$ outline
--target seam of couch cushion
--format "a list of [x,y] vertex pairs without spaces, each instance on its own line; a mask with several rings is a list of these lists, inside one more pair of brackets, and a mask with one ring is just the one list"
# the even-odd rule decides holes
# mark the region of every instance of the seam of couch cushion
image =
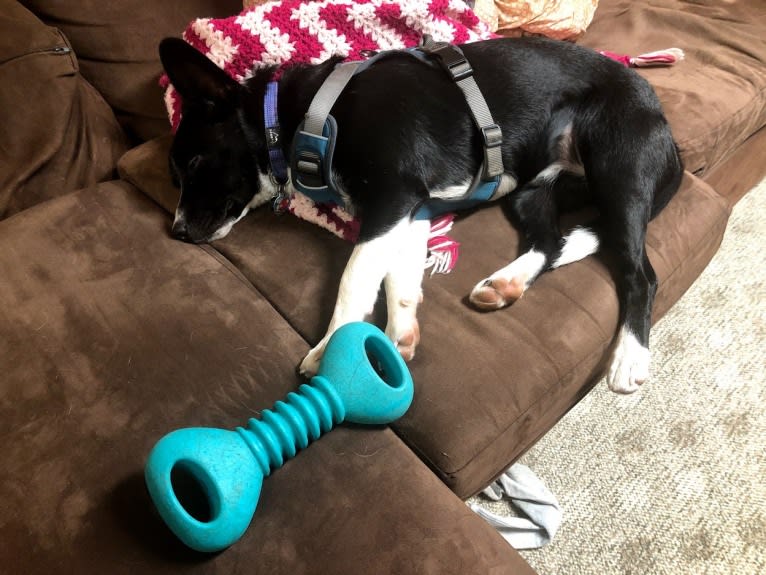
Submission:
[[[210,244],[198,244],[196,247],[201,250],[214,259],[230,272],[237,279],[253,292],[259,296],[271,306],[274,310],[296,334],[296,335],[309,346],[309,343],[288,317],[282,314],[280,310],[268,296],[257,287],[254,283],[249,280],[237,266],[220,251]],[[156,198],[147,195],[143,193],[136,183],[132,182],[129,174],[126,174],[126,179],[117,181],[123,181],[132,187],[143,196],[154,203],[165,212],[167,211]]]

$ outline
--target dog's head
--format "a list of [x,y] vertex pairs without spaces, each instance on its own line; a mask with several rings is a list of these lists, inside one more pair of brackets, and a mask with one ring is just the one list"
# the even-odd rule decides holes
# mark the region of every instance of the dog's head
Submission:
[[170,80],[183,101],[183,114],[170,153],[170,171],[175,183],[181,187],[181,195],[172,229],[173,236],[182,240],[197,243],[207,242],[224,237],[236,222],[254,206],[268,199],[271,191],[263,189],[268,179],[261,175],[256,162],[259,146],[265,146],[263,138],[247,132],[244,122],[247,89],[233,79],[205,56],[182,40],[175,38],[166,38],[159,45],[160,58]]

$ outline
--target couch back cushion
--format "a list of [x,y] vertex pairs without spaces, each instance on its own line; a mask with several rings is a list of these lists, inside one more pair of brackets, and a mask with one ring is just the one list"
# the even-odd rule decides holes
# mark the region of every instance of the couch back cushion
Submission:
[[3,1],[0,19],[0,122],[3,136],[0,146],[0,220],[40,202],[112,177],[118,159],[127,147],[124,135],[110,108],[97,92],[79,73],[77,60],[66,37],[57,29],[47,26],[17,2]]
[[204,16],[215,17],[229,16],[240,11],[242,6],[241,0],[164,0],[160,2],[147,2],[140,0],[105,1],[101,0],[22,0],[24,4],[45,22],[62,30],[68,37],[78,57],[82,73],[98,90],[112,107],[127,133],[136,141],[147,140],[170,131],[164,107],[162,91],[157,83],[162,71],[157,48],[160,40],[167,36],[179,36],[188,23],[195,18]]
[[629,0],[601,0],[593,21],[581,43],[599,50],[608,50],[632,55],[675,46],[685,50],[685,60],[672,67],[639,70],[656,89],[672,127],[688,171],[704,178],[712,170],[726,161],[748,138],[766,125],[766,3],[762,0],[742,0],[726,2],[715,0],[640,2]]

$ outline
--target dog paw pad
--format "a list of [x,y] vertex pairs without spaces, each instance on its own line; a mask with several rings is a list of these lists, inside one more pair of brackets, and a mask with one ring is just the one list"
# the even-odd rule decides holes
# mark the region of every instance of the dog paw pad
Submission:
[[525,290],[526,282],[524,278],[518,277],[514,277],[509,280],[504,278],[496,277],[498,278],[489,278],[476,285],[470,294],[469,299],[473,305],[482,310],[490,310],[499,309],[509,305],[521,298]]
[[416,349],[420,339],[420,333],[418,319],[413,319],[411,327],[395,340],[395,342],[397,349],[405,361],[410,361],[414,358]]

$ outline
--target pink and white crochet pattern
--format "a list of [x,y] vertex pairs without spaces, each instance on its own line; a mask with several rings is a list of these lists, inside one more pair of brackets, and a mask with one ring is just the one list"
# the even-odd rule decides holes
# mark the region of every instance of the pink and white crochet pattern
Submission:
[[[269,66],[283,67],[298,63],[319,63],[335,55],[355,60],[363,60],[365,51],[409,48],[418,45],[424,33],[439,41],[465,43],[493,37],[489,29],[462,0],[281,0],[258,5],[229,18],[219,19],[200,18],[192,22],[183,33],[183,38],[239,82],[246,81],[257,69]],[[300,218],[316,224],[349,241],[356,242],[360,222],[337,205],[318,205],[303,195],[295,193],[280,207]],[[454,267],[459,245],[444,234],[451,226],[452,217],[434,222],[429,262],[435,273],[448,273]],[[166,88],[165,101],[173,131],[177,129],[181,116],[181,99],[165,75],[160,82]]]

